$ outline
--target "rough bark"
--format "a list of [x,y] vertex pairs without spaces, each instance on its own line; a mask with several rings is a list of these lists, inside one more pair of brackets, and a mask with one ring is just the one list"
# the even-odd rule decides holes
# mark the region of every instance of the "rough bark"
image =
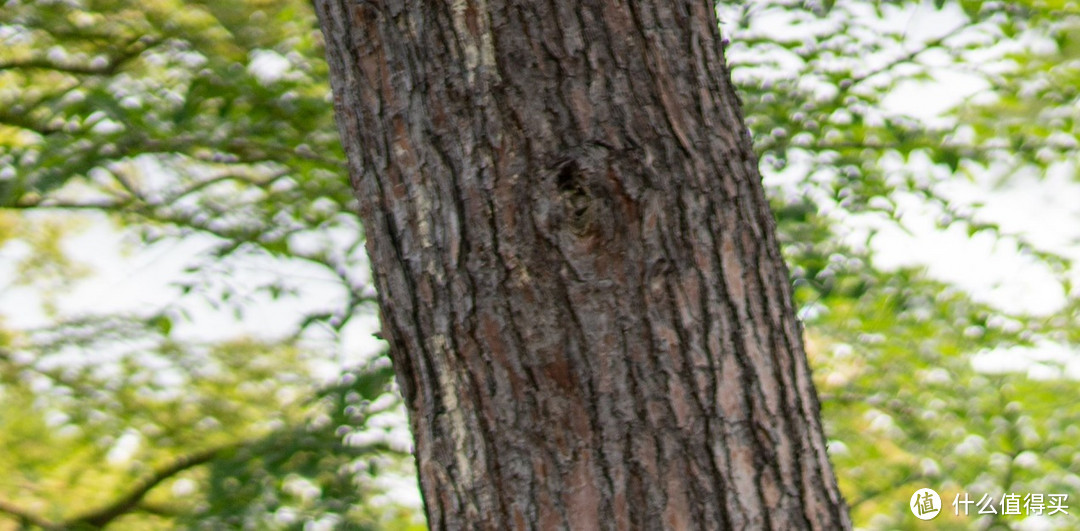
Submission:
[[428,521],[432,529],[837,529],[851,527],[826,454],[819,410],[771,217],[740,108],[724,62],[717,23],[710,1],[315,0],[327,45],[337,117],[362,215],[382,311],[383,328],[410,416]]

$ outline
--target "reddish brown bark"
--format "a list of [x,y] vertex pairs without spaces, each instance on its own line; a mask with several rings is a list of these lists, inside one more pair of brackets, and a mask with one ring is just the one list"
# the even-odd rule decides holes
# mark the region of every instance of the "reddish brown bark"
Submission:
[[708,1],[432,1],[316,0],[328,50],[338,120],[362,214],[392,358],[408,408],[429,524],[435,529],[705,529],[709,528],[838,529],[850,526],[827,458],[817,403],[791,301],[789,284],[739,105],[725,68],[715,15]]

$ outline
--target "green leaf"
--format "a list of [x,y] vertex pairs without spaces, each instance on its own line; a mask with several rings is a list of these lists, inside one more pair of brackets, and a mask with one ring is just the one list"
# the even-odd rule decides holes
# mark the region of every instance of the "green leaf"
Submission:
[[158,314],[150,320],[150,325],[164,336],[168,336],[172,329],[173,325],[172,319],[168,316],[164,314]]

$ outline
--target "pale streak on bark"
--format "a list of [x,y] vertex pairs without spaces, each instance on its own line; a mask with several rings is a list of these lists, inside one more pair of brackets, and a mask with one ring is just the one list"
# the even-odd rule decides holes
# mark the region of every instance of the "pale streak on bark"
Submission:
[[498,73],[495,69],[495,55],[493,45],[493,39],[486,15],[488,7],[486,0],[453,0],[451,7],[454,17],[454,29],[465,52],[467,79],[468,84],[475,83],[477,74],[490,69],[490,74],[497,80]]

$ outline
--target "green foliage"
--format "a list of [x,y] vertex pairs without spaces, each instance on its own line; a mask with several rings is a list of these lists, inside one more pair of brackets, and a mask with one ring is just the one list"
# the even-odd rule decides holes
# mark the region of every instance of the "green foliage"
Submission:
[[[371,298],[362,294],[363,282],[356,275],[361,237],[351,192],[340,176],[343,164],[329,101],[326,69],[311,9],[304,1],[242,2],[8,2],[0,18],[6,50],[0,56],[0,110],[0,177],[0,206],[16,209],[91,209],[108,212],[137,227],[145,243],[196,233],[214,236],[220,243],[207,255],[216,261],[214,276],[231,266],[230,258],[258,254],[285,256],[324,268],[348,287],[349,306],[315,320],[341,325],[352,310]],[[187,290],[207,288],[207,277],[196,275],[183,281]],[[278,294],[290,287],[272,283],[261,288]]]
[[[966,492],[976,499],[986,493],[998,501],[1004,493],[1074,493],[1078,484],[1076,440],[1080,398],[1074,380],[1064,376],[1069,357],[1036,353],[1051,346],[1075,352],[1079,308],[1067,280],[1073,264],[1054,250],[1037,248],[1022,235],[1005,233],[975,205],[959,204],[941,193],[943,183],[990,172],[1003,182],[1022,172],[1039,175],[1072,163],[1079,132],[1075,127],[1080,50],[1070,44],[1080,28],[1080,12],[1064,5],[941,1],[936,8],[952,13],[936,35],[912,44],[905,21],[927,6],[900,2],[838,2],[816,12],[783,2],[747,2],[722,6],[733,78],[740,86],[748,122],[767,173],[780,178],[771,192],[784,252],[789,263],[821,399],[833,461],[857,526],[878,529],[921,529],[908,510],[909,496],[920,487],[936,488],[947,505],[934,524],[935,529],[1014,528],[1022,516],[952,516],[954,496]],[[900,203],[915,198],[938,216],[941,227],[959,224],[971,235],[986,230],[1049,265],[1058,275],[1071,301],[1053,315],[1024,315],[983,304],[915,269],[883,270],[875,266],[870,244],[881,221],[904,226]],[[961,101],[936,124],[889,109],[886,98],[912,84],[930,82],[943,71],[961,71],[989,87]],[[841,237],[847,223],[867,225],[864,241]],[[1076,519],[1059,515],[1047,519],[1052,528],[1075,528]],[[1010,368],[1000,358],[1034,359]],[[997,354],[996,367],[984,361]]]
[[371,509],[356,505],[357,495],[371,490],[370,480],[385,467],[394,467],[393,452],[384,440],[366,438],[365,420],[387,408],[373,403],[383,393],[394,374],[387,363],[357,375],[346,375],[340,382],[317,393],[315,400],[323,405],[324,413],[289,431],[279,431],[214,462],[208,470],[208,489],[205,506],[185,517],[193,527],[209,528],[232,527],[255,524],[262,528],[303,529],[306,522],[323,521],[350,528],[377,528],[380,516]]
[[[395,406],[386,394],[393,373],[384,361],[343,374],[337,384],[316,389],[303,364],[308,353],[289,344],[270,344],[246,340],[207,345],[179,344],[162,335],[153,322],[113,319],[65,323],[57,328],[37,331],[6,347],[2,376],[5,414],[0,442],[0,466],[5,466],[5,500],[11,503],[47,503],[55,508],[40,516],[53,521],[78,522],[113,506],[120,495],[136,491],[140,482],[152,482],[157,489],[134,510],[193,524],[212,522],[232,526],[255,521],[272,528],[277,513],[294,511],[299,519],[314,520],[331,513],[344,525],[377,519],[378,514],[349,507],[375,488],[359,471],[370,475],[378,462],[393,470],[399,454],[365,424],[368,418]],[[197,498],[164,494],[178,478],[162,471],[176,466],[175,475],[205,463],[204,470],[185,477],[207,483]],[[319,490],[315,500],[289,493],[290,486],[302,483]],[[118,459],[114,454],[125,445],[132,455]],[[72,492],[84,493],[73,503]],[[110,516],[119,519],[126,511]]]
[[[391,504],[367,505],[366,500],[382,492],[374,473],[408,474],[408,464],[382,428],[367,421],[399,411],[385,359],[360,366],[338,364],[337,385],[325,383],[326,352],[341,350],[341,332],[354,316],[370,312],[372,296],[360,247],[363,241],[334,126],[320,37],[309,4],[299,0],[212,2],[91,0],[5,2],[0,19],[0,209],[0,245],[16,259],[15,276],[2,290],[27,286],[52,297],[44,303],[54,323],[42,329],[0,329],[0,404],[5,412],[0,440],[0,522],[81,527],[224,527],[295,528],[316,520],[342,528],[409,528],[416,516]],[[194,240],[204,248],[173,282],[172,294],[134,314],[70,315],[54,304],[91,272],[64,247],[82,225],[101,225],[100,212],[147,248]],[[188,315],[205,304],[242,316],[253,307],[308,297],[305,277],[316,276],[335,293],[322,307],[293,314],[294,328],[267,330],[266,337],[205,340],[191,334]],[[279,273],[251,275],[252,262]]]

